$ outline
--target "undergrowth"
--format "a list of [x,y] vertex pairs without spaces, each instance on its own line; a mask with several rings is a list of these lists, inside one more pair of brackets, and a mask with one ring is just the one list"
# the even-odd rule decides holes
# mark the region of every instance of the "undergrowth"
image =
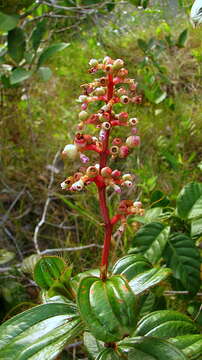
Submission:
[[[1,229],[2,247],[17,253],[17,263],[34,252],[33,236],[36,226],[40,221],[48,194],[51,198],[46,217],[46,221],[40,229],[38,236],[41,248],[46,248],[79,246],[94,243],[101,243],[103,231],[97,203],[96,193],[93,188],[84,194],[68,195],[64,196],[58,186],[68,169],[72,169],[72,162],[64,166],[59,154],[63,144],[71,141],[77,120],[74,114],[78,112],[78,105],[74,100],[78,94],[78,85],[89,80],[89,74],[85,70],[90,57],[100,58],[106,55],[123,58],[128,65],[131,76],[142,81],[146,71],[153,71],[151,64],[145,67],[141,64],[145,55],[136,41],[140,38],[147,42],[151,37],[161,41],[169,33],[175,40],[186,27],[190,32],[184,48],[168,47],[158,56],[158,62],[165,70],[165,74],[169,82],[161,82],[162,89],[168,93],[166,99],[156,105],[143,96],[143,103],[134,115],[140,118],[139,129],[142,140],[140,152],[130,156],[128,160],[118,164],[121,170],[127,169],[137,176],[134,192],[128,194],[132,199],[138,200],[140,195],[145,207],[149,206],[151,193],[157,190],[162,191],[172,202],[184,184],[190,181],[201,181],[201,157],[202,153],[201,140],[202,125],[201,120],[202,106],[201,97],[202,93],[201,72],[202,61],[201,52],[201,39],[202,29],[192,30],[184,18],[175,24],[170,25],[160,19],[157,26],[147,21],[147,28],[134,23],[118,32],[109,24],[105,31],[95,28],[91,29],[92,37],[85,29],[50,65],[54,75],[48,83],[42,83],[37,79],[26,87],[3,97],[1,126],[2,144],[0,165],[2,170],[1,187],[1,211],[8,215]],[[87,270],[89,263],[93,267],[97,265],[98,250],[93,249],[64,253],[73,264],[76,272]],[[130,245],[126,234],[122,243],[114,243],[112,246],[121,250]],[[112,212],[115,195],[111,193],[110,206]],[[9,207],[20,193],[19,199],[10,210]],[[55,176],[51,187],[48,191],[51,176]],[[52,166],[54,157],[58,151],[58,155],[54,164],[55,172]],[[86,217],[82,216],[81,209],[85,209]],[[92,254],[95,261],[92,265]],[[158,79],[159,74],[155,73]]]

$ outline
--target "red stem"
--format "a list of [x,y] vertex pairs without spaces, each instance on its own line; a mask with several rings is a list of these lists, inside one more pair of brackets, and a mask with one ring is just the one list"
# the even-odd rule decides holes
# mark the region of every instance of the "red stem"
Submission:
[[[108,261],[110,249],[111,238],[113,227],[113,225],[110,220],[108,206],[107,207],[106,196],[106,186],[101,186],[103,187],[98,187],[99,199],[101,214],[103,218],[104,222],[105,230],[104,241],[104,245],[102,253],[101,267],[100,272],[100,276],[103,280],[107,278]],[[102,151],[100,155],[100,170],[104,167],[106,167],[108,157],[109,153],[108,146],[109,148],[109,137],[110,131],[108,131],[104,142]],[[113,78],[112,74],[108,74],[108,79],[107,100],[106,103],[107,103],[112,99],[113,95],[113,90],[114,86],[113,82]],[[109,111],[110,117],[110,121],[111,119],[111,111]]]

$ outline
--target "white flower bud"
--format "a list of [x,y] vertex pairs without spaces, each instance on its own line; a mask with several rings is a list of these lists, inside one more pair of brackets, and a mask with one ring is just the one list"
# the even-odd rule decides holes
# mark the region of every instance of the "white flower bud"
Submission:
[[124,174],[122,177],[123,180],[125,181],[129,180],[130,182],[132,179],[132,175],[130,174]]
[[96,59],[92,59],[89,61],[89,65],[93,67],[97,66],[98,65],[98,61]]
[[88,100],[88,97],[85,95],[80,95],[78,100],[81,102],[84,102]]
[[138,201],[135,201],[133,204],[134,207],[142,208],[142,202]]
[[111,124],[109,122],[106,122],[102,123],[102,129],[107,130],[109,130],[111,128]]
[[79,191],[81,191],[82,190],[84,186],[84,183],[81,178],[79,181],[75,182],[72,186],[72,190]]
[[82,121],[86,120],[89,116],[89,114],[85,111],[81,111],[79,114],[79,119]]
[[78,155],[78,151],[76,145],[72,144],[67,144],[69,145],[66,145],[62,153],[63,156],[68,158],[72,160],[75,160],[76,159]]
[[121,59],[116,59],[113,64],[113,69],[116,70],[120,70],[124,65],[124,61]]
[[123,185],[129,188],[131,188],[133,184],[132,181],[127,180],[126,182],[125,180],[123,184],[125,184]]
[[69,187],[68,186],[65,182],[64,180],[61,184],[60,184],[62,189],[65,190]]

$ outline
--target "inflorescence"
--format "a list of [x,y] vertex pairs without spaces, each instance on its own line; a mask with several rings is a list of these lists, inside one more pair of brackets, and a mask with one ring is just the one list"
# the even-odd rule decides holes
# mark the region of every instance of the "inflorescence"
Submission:
[[[128,77],[128,71],[124,67],[124,63],[122,59],[113,60],[108,56],[101,62],[95,59],[91,59],[89,63],[90,66],[89,73],[104,72],[104,76],[97,79],[90,83],[81,85],[83,91],[78,100],[81,104],[81,110],[79,113],[79,122],[73,144],[66,145],[62,153],[63,158],[71,159],[72,161],[80,159],[82,165],[79,170],[65,180],[61,184],[62,189],[72,191],[81,191],[93,182],[97,185],[98,189],[104,188],[105,189],[112,188],[116,193],[121,193],[123,187],[130,188],[133,186],[133,176],[130,174],[123,174],[118,170],[107,166],[108,160],[118,158],[125,159],[131,153],[134,148],[140,145],[140,139],[137,128],[138,120],[136,117],[129,117],[127,112],[114,113],[113,106],[119,103],[124,104],[132,103],[141,104],[142,100],[142,96],[137,94],[137,83]],[[145,214],[140,201],[123,200],[119,203],[117,214],[110,220],[113,226],[117,221],[121,220],[121,225],[117,232],[122,233],[126,223],[126,217],[132,214],[141,215]],[[118,126],[129,128],[130,135],[124,139],[120,137],[113,137],[112,132]],[[87,124],[93,124],[98,131],[98,136],[93,136],[85,133],[84,129]],[[85,154],[90,151],[98,154],[99,159],[96,164],[89,166],[89,157]],[[95,113],[90,113],[88,105],[95,102],[104,103]]]

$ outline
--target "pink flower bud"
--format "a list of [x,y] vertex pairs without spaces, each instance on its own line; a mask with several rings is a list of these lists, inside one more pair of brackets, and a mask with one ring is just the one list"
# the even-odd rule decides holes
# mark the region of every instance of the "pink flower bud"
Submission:
[[135,128],[131,128],[131,131],[132,135],[136,135],[138,131],[138,129],[134,127]]
[[122,113],[118,114],[118,119],[122,121],[129,119],[128,118],[128,113],[126,112],[120,112]]
[[129,136],[126,140],[126,145],[130,148],[132,148],[140,145],[140,138],[139,136],[131,135],[133,136]]
[[89,158],[85,155],[82,153],[80,153],[80,158],[82,162],[83,164],[84,162],[84,164],[89,162]]
[[137,89],[137,83],[133,82],[135,81],[131,79],[130,86],[130,90],[135,92]]
[[128,156],[129,154],[129,150],[128,146],[123,145],[123,146],[120,147],[120,151],[119,156],[122,158],[124,158]]
[[78,149],[79,148],[85,147],[87,142],[83,134],[79,133],[78,132],[75,136],[75,140],[74,141]]
[[117,185],[115,184],[112,186],[115,192],[120,193],[121,193],[121,188]]
[[88,104],[86,102],[82,104],[81,107],[82,110],[86,110],[88,106]]
[[118,72],[117,76],[120,76],[122,78],[127,76],[128,74],[128,70],[124,68],[121,68]]
[[111,174],[113,178],[117,178],[121,176],[121,171],[120,171],[116,169],[117,170],[112,171],[112,174]]
[[107,133],[106,130],[102,129],[101,130],[99,134],[99,139],[100,141],[104,141],[106,138]]
[[101,175],[104,177],[111,177],[112,171],[112,169],[108,167],[105,167],[101,169]]
[[142,102],[142,96],[140,95],[138,96],[136,96],[131,99],[131,101],[137,104],[141,104]]
[[120,225],[115,234],[114,235],[114,236],[118,236],[122,235],[125,229],[125,225],[123,224],[121,225]]
[[117,137],[118,138],[114,138],[112,142],[113,145],[117,146],[121,146],[122,144],[122,139]]
[[76,159],[78,155],[78,151],[77,146],[72,144],[67,144],[69,145],[66,145],[62,153],[62,156],[65,157],[70,158],[68,159],[74,160]]
[[117,94],[118,96],[125,95],[127,94],[127,90],[124,88],[122,87],[117,90]]

